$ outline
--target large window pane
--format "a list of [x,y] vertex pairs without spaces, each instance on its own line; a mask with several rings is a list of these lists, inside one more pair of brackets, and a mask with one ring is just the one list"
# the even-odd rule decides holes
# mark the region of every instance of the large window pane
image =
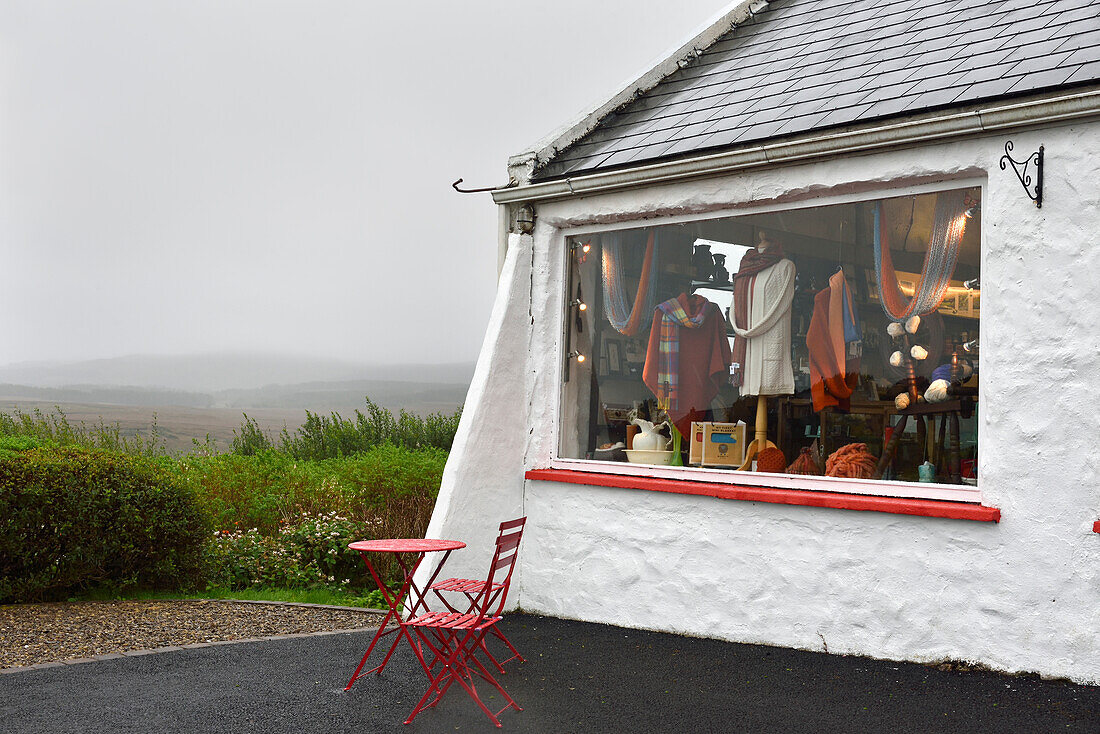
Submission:
[[[980,306],[980,189],[973,188],[578,236],[569,240],[565,383],[560,456],[571,458],[713,466],[718,468],[976,485],[978,344]],[[742,455],[764,446],[751,444],[759,426],[774,447],[744,464]],[[661,439],[650,435],[647,426],[631,427],[635,418],[661,425]],[[683,437],[678,453],[668,444],[677,432]]]

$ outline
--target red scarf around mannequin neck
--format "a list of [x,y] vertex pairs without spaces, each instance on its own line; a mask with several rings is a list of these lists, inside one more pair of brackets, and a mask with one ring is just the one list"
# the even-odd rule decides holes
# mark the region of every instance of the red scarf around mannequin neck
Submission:
[[[743,330],[748,328],[749,304],[754,278],[756,274],[774,265],[785,258],[781,244],[774,242],[764,253],[755,248],[749,250],[741,259],[738,271],[734,278],[734,298],[733,311],[734,325]],[[732,357],[732,361],[738,365],[732,381],[736,387],[744,384],[744,366],[747,350],[747,338],[735,336]]]

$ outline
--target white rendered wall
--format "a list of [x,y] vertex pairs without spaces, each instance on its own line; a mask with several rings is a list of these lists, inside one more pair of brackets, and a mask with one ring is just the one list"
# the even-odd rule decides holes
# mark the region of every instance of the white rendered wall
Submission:
[[[530,519],[511,601],[529,611],[632,627],[660,629],[725,639],[909,660],[963,659],[1010,671],[1031,671],[1100,684],[1100,536],[1090,530],[1100,513],[1098,474],[1100,343],[1100,124],[1091,122],[938,144],[540,205],[534,240],[514,238],[490,328],[431,529],[433,535],[490,542],[486,511],[498,522],[522,507]],[[987,178],[983,192],[982,367],[979,475],[985,503],[1003,510],[1000,524],[735,501],[652,492],[523,480],[524,470],[549,467],[557,440],[564,229],[615,222],[662,223],[662,217],[724,211],[860,192],[888,196],[890,188],[953,178]],[[1045,145],[1044,204],[1037,210],[1012,173],[997,166],[1007,136],[1020,156]]]
[[[493,545],[500,522],[522,516],[523,465],[528,433],[526,421],[528,394],[524,381],[529,362],[527,350],[531,321],[528,306],[530,296],[532,241],[531,236],[509,235],[509,247],[501,269],[496,297],[452,449],[441,482],[441,488],[425,537],[459,539],[469,547],[452,553],[445,566],[445,576],[484,578],[493,554]],[[440,560],[440,554],[427,554],[415,581],[421,589]]]

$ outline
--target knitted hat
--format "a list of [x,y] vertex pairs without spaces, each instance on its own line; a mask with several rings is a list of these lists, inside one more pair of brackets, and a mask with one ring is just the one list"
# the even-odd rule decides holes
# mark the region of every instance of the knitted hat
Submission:
[[785,457],[782,451],[775,447],[768,447],[758,453],[756,459],[758,472],[775,473],[784,473],[787,465]]
[[820,475],[821,472],[813,458],[810,448],[802,448],[800,454],[786,470],[787,474],[808,475]]

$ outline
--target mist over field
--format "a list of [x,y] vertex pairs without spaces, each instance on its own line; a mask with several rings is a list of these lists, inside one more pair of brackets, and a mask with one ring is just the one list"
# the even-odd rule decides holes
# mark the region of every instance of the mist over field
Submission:
[[109,359],[0,365],[0,412],[61,412],[75,425],[117,425],[123,437],[150,436],[155,421],[157,433],[171,452],[186,451],[209,438],[219,450],[227,449],[246,412],[263,429],[276,435],[285,427],[293,432],[306,418],[306,411],[350,417],[366,407],[366,398],[396,413],[402,410],[421,415],[453,412],[464,403],[474,363],[381,365],[271,354],[226,352],[201,355],[135,355]]
[[52,388],[80,385],[152,388],[193,392],[211,392],[231,390],[250,390],[273,385],[361,381],[365,380],[424,383],[468,384],[473,372],[473,362],[433,364],[380,364],[259,352],[216,352],[203,354],[169,355],[133,355],[91,360],[21,362],[0,365],[0,383]]

